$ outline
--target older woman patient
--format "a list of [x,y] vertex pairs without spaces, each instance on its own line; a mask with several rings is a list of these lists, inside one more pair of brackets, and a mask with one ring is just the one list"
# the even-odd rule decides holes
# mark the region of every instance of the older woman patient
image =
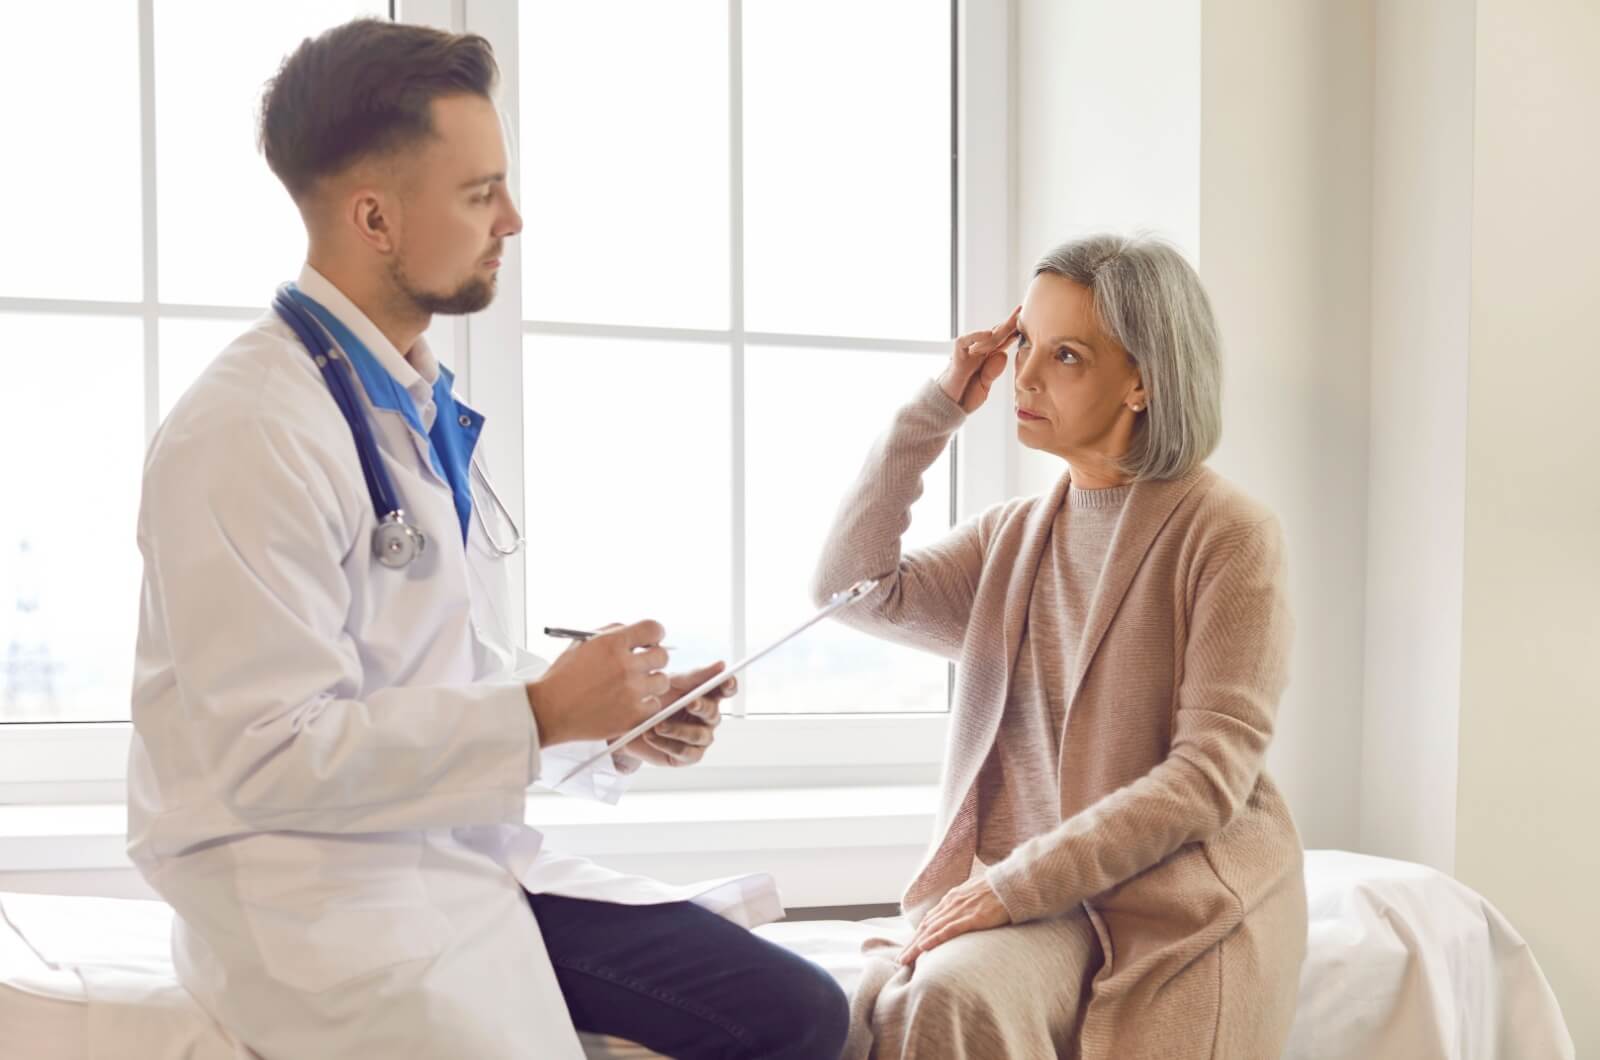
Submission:
[[[819,598],[869,575],[884,583],[844,618],[867,632],[957,660],[958,677],[935,841],[902,901],[915,935],[879,942],[855,998],[848,1055],[890,1057],[1276,1058],[1289,1031],[1307,935],[1301,844],[1282,795],[1262,767],[1286,673],[1290,629],[1279,526],[1272,514],[1203,465],[1221,434],[1219,343],[1211,309],[1195,272],[1174,249],[1154,241],[1095,236],[1061,246],[1040,261],[1020,309],[998,327],[958,339],[949,366],[898,412],[839,509],[814,581]],[[903,554],[899,545],[924,473],[1003,373],[1014,338],[1017,438],[1067,464],[1053,490],[987,510],[928,548]]]

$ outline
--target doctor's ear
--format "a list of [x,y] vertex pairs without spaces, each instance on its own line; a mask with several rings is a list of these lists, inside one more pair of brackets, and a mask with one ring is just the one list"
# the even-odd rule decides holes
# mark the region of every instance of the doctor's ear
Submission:
[[373,191],[364,191],[354,196],[349,205],[350,218],[363,241],[375,250],[385,254],[394,249],[393,225],[383,197]]

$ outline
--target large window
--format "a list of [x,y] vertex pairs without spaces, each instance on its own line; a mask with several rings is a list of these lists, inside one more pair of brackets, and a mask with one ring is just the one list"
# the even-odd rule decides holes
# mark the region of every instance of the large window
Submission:
[[[119,797],[141,568],[133,537],[142,453],[157,426],[212,357],[250,321],[303,259],[303,228],[255,148],[254,118],[263,84],[301,38],[361,14],[485,33],[497,49],[526,232],[509,245],[500,298],[484,314],[436,322],[429,338],[492,424],[484,439],[491,471],[527,533],[529,549],[509,563],[516,619],[536,652],[560,651],[539,629],[658,617],[682,666],[744,653],[811,611],[807,583],[833,510],[895,408],[941,366],[953,330],[1005,312],[1005,275],[1004,10],[904,0],[609,0],[513,3],[437,0],[297,0],[266,4],[129,0],[84,13],[75,3],[23,5],[7,15],[10,40],[71,41],[73,50],[19,46],[0,72],[12,140],[50,146],[38,164],[0,167],[4,254],[0,254],[0,334],[11,403],[0,424],[7,503],[0,507],[0,723],[0,766],[0,797],[92,799]],[[717,764],[728,783],[809,783],[817,765],[856,766],[873,779],[923,777],[939,757],[950,674],[947,664],[825,624],[746,676],[741,706],[757,720],[723,729]],[[987,409],[927,476],[908,542],[914,546],[1007,494],[1006,417]],[[724,783],[699,769],[659,783]]]
[[[550,0],[520,5],[518,33],[523,349],[523,470],[530,550],[526,571],[527,626],[536,650],[561,650],[538,635],[542,627],[660,618],[685,665],[729,657],[773,638],[811,610],[807,581],[838,501],[894,409],[940,366],[953,325],[951,11],[927,0],[767,2],[612,0],[577,5]],[[875,642],[830,623],[793,642],[742,680],[749,713],[942,711],[947,703],[948,666],[938,659]],[[949,457],[933,467],[914,515],[911,544],[947,530],[953,513]]]
[[9,142],[27,146],[0,167],[4,228],[0,243],[0,328],[8,401],[0,426],[6,502],[0,506],[0,722],[91,722],[127,719],[141,570],[134,535],[142,451],[157,424],[204,365],[265,305],[273,285],[293,276],[304,253],[303,230],[291,204],[256,152],[253,119],[262,86],[299,39],[357,15],[388,16],[387,0],[278,0],[269,4],[221,4],[204,0],[126,0],[112,4],[32,3],[7,8],[8,56],[0,71]]

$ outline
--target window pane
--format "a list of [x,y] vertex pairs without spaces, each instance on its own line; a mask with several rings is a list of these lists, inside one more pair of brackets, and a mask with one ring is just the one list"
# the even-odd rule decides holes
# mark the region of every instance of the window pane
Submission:
[[250,320],[180,319],[167,318],[159,321],[158,388],[159,413],[163,420],[193,382],[218,354],[249,328]]
[[[520,6],[520,166],[523,233],[524,314],[528,319],[725,329],[729,322],[728,55],[726,0],[610,0],[582,3],[542,0]],[[624,298],[616,294],[624,277],[629,285]]]
[[380,0],[286,0],[255,4],[216,3],[212,0],[155,0],[157,180],[160,284],[159,299],[171,303],[254,306],[267,304],[274,286],[295,276],[305,253],[305,234],[298,212],[256,148],[256,117],[265,83],[275,74],[282,59],[305,38],[358,15],[386,16],[388,5]]
[[757,331],[924,339],[947,337],[950,325],[951,211],[950,6],[925,0],[813,0],[805,4],[751,3],[743,7],[745,239],[745,309],[748,328]]
[[[887,429],[893,412],[940,368],[941,358],[928,355],[812,349],[752,348],[747,355],[747,602],[750,643],[754,648],[776,637],[812,610],[808,585],[826,533],[842,497],[862,467],[872,442]],[[755,667],[745,683],[751,713],[942,711],[947,708],[947,663],[935,656],[884,643],[831,621],[816,626]],[[950,465],[947,451],[923,477],[924,493],[912,510],[912,525],[902,545],[908,551],[940,536],[950,528]]]
[[6,59],[0,63],[0,97],[5,100],[6,163],[0,166],[0,198],[5,212],[0,237],[0,296],[138,301],[142,286],[142,237],[138,5],[133,3],[100,4],[89,15],[79,3],[22,3],[5,7]]
[[0,721],[126,720],[137,622],[140,563],[134,536],[144,435],[142,322],[137,318],[88,318],[0,313],[0,348],[6,351],[7,415],[0,418],[0,452],[6,453],[6,503],[0,506]]
[[525,464],[527,485],[528,621],[530,649],[550,659],[567,645],[541,636],[544,626],[583,628],[655,618],[666,626],[675,670],[730,658],[730,475],[729,354],[724,346],[531,336],[525,340]]

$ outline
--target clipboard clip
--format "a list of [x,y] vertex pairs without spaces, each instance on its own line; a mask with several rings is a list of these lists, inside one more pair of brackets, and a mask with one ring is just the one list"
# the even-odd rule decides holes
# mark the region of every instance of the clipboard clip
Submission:
[[860,580],[830,597],[825,607],[831,607],[837,602],[843,603],[852,602],[873,591],[881,582],[877,579],[868,578]]

